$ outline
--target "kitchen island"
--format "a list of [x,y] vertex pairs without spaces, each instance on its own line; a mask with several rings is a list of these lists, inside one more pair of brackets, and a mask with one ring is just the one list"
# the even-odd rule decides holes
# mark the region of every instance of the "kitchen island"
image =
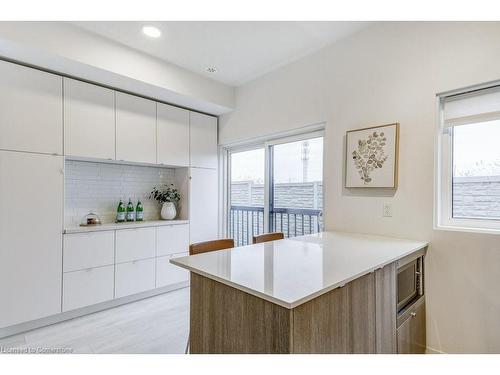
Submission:
[[[397,311],[397,263],[425,255],[428,242],[405,240],[377,236],[334,232],[322,233],[172,259],[171,263],[191,271],[190,331],[190,353],[391,353],[404,352],[411,335],[415,335],[414,328],[404,329],[409,333],[398,342],[398,320],[417,313],[410,311]],[[422,295],[417,302],[421,313],[424,302]],[[423,319],[425,336],[425,310]],[[420,336],[420,346],[425,346]],[[422,330],[420,319],[418,329]]]

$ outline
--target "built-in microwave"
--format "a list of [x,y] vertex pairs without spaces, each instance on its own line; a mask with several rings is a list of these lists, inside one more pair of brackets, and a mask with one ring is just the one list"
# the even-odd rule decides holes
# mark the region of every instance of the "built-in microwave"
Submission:
[[420,257],[398,267],[397,274],[397,308],[398,312],[403,309],[423,294],[423,256]]

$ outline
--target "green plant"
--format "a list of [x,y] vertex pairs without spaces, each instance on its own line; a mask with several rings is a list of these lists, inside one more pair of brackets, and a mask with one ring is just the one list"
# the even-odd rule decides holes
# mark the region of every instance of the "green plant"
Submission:
[[378,133],[375,131],[365,140],[358,140],[358,149],[352,152],[353,161],[362,181],[366,184],[372,181],[370,174],[373,170],[382,168],[384,163],[388,159],[384,152],[384,147],[386,144],[386,137],[384,136],[384,132]]
[[160,203],[171,202],[175,203],[179,201],[181,197],[180,194],[173,184],[164,184],[164,188],[160,189],[156,187],[154,187],[149,196],[149,199],[154,199]]

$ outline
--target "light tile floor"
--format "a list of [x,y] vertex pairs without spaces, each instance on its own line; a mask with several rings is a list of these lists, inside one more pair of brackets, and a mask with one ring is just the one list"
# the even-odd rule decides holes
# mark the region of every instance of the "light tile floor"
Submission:
[[0,340],[0,353],[10,348],[67,348],[74,353],[154,353],[179,354],[184,353],[188,336],[189,324],[189,287],[178,290],[100,312],[8,337]]

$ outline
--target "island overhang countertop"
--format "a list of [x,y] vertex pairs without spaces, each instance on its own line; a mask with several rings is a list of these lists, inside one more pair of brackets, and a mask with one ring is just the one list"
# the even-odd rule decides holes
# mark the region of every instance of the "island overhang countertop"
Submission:
[[189,256],[170,259],[171,263],[193,272],[287,308],[291,309],[386,265],[428,246],[428,242],[392,238],[372,235],[335,232],[323,232],[315,234],[303,236]]

